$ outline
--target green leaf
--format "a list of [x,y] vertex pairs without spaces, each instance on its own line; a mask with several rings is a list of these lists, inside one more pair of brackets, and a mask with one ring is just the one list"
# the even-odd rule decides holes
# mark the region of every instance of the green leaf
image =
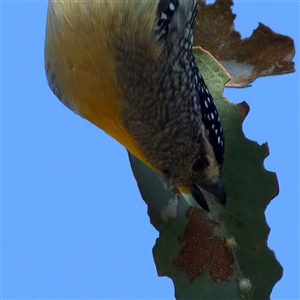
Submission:
[[159,236],[153,249],[154,258],[159,276],[168,276],[174,281],[176,299],[269,299],[272,288],[282,275],[282,269],[273,252],[267,246],[269,228],[266,222],[264,212],[268,204],[278,193],[278,186],[275,174],[264,169],[263,162],[268,153],[267,144],[260,145],[245,138],[242,129],[242,123],[249,110],[248,106],[245,102],[238,105],[229,102],[222,95],[224,84],[229,80],[229,76],[220,64],[207,52],[198,47],[194,52],[198,66],[215,101],[224,131],[225,139],[225,160],[221,176],[227,195],[227,204],[225,208],[218,204],[210,194],[204,194],[210,204],[211,212],[208,213],[199,208],[190,195],[175,195],[165,188],[155,173],[129,153],[132,168],[142,196],[148,206],[148,213],[152,224],[159,232]]

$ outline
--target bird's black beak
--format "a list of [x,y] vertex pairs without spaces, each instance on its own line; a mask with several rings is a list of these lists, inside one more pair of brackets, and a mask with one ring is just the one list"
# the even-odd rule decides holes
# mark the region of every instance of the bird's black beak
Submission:
[[223,185],[221,181],[219,180],[216,184],[210,185],[199,185],[195,183],[192,184],[192,186],[191,191],[194,198],[199,205],[205,210],[209,212],[209,207],[205,198],[202,193],[200,188],[202,188],[208,192],[215,196],[222,205],[225,205],[227,199],[225,190]]
[[206,200],[201,191],[201,190],[198,185],[193,183],[192,186],[191,191],[194,198],[199,205],[205,210],[209,212],[209,207]]

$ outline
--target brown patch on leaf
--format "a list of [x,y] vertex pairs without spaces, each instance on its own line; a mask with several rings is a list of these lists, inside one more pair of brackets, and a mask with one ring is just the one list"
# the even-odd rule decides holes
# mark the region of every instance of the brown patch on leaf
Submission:
[[289,73],[295,71],[293,62],[291,62],[295,54],[294,42],[290,37],[278,34],[274,32],[268,27],[260,23],[258,27],[253,32],[250,38],[241,39],[240,33],[235,31],[234,22],[236,15],[232,13],[231,7],[234,3],[230,0],[216,0],[215,4],[206,5],[205,1],[201,1],[199,11],[196,22],[194,37],[194,47],[199,45],[207,50],[220,62],[230,75],[232,79],[225,85],[229,87],[243,87],[247,85],[258,77],[262,76]]
[[242,118],[244,120],[248,114],[250,110],[250,109],[249,105],[244,101],[242,102],[237,104],[238,107]]
[[179,269],[185,271],[191,282],[193,282],[202,272],[205,267],[209,267],[212,280],[225,282],[229,281],[233,273],[232,267],[234,260],[232,253],[229,250],[224,239],[214,236],[214,229],[219,226],[219,224],[209,219],[206,212],[201,209],[194,207],[189,207],[185,214],[188,219],[188,222],[181,240],[182,248],[177,258],[173,261],[173,265]]

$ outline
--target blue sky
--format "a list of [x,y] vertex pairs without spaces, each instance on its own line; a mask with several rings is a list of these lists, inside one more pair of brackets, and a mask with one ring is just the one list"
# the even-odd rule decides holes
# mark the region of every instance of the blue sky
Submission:
[[[131,171],[125,149],[102,131],[64,107],[51,92],[47,85],[43,65],[43,49],[47,1],[2,1],[2,69],[2,193],[1,197],[2,211],[2,299],[170,299],[174,298],[173,284],[169,278],[158,278],[152,256],[152,249],[158,234],[149,222],[146,206],[141,198]],[[247,89],[225,89],[225,96],[233,102],[247,101],[250,106],[250,112],[244,123],[244,130],[247,137],[260,143],[269,142],[270,155],[265,161],[266,168],[277,173],[280,186],[280,194],[269,206],[266,212],[266,218],[271,230],[268,242],[284,268],[284,276],[272,291],[272,299],[299,299],[299,71],[292,74],[259,78]],[[276,32],[293,37],[296,46],[295,69],[299,69],[299,1],[236,1],[232,11],[237,14],[236,27],[244,37],[248,37],[261,21]]]

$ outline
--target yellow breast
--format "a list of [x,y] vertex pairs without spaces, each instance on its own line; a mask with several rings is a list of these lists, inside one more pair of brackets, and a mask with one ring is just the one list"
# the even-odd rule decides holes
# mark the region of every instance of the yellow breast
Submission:
[[142,6],[143,1],[89,1],[85,2],[71,1],[56,1],[49,1],[45,47],[45,61],[48,79],[51,87],[51,78],[55,78],[55,88],[60,90],[63,102],[71,109],[103,130],[123,145],[134,155],[150,167],[153,168],[144,155],[141,148],[130,134],[123,126],[120,121],[120,108],[123,97],[122,92],[118,86],[115,77],[115,62],[113,54],[109,48],[109,43],[120,26],[124,26],[122,17],[125,12],[129,13],[133,11],[145,10],[141,15],[147,13],[152,17],[141,23],[132,26],[144,26],[141,30],[145,36],[152,27],[154,19],[156,6],[155,2]]

